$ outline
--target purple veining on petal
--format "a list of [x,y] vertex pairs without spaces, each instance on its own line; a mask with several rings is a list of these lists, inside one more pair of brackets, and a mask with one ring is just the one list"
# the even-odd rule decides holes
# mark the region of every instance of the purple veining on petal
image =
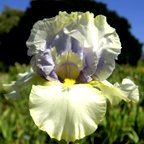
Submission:
[[92,48],[83,48],[84,58],[85,62],[84,60],[85,63],[83,71],[84,74],[89,76],[93,75],[96,70],[98,61],[97,57],[95,52],[92,51]]
[[52,80],[59,81],[59,79],[55,71],[54,70],[47,76],[46,77],[47,80]]
[[101,69],[105,64],[104,60],[105,62],[105,60],[103,56],[101,54],[101,58],[100,56],[98,64],[97,67],[97,69],[101,70]]
[[113,71],[115,67],[115,60],[117,56],[118,55],[109,55],[111,54],[107,52],[107,49],[103,49],[103,50],[100,55],[99,61],[98,62],[96,71],[94,75],[95,79],[100,80],[104,80],[108,78],[111,74]]
[[[76,79],[79,75],[80,71],[77,65],[77,64],[74,63],[70,61],[68,61],[58,66],[56,70],[57,75],[64,80],[65,78]],[[62,74],[61,72],[62,70]]]
[[72,52],[77,53],[80,57],[80,59],[83,59],[83,47],[81,43],[75,39],[73,38],[71,38],[71,48]]
[[59,55],[66,51],[70,51],[71,50],[71,46],[70,37],[63,33],[63,31],[62,31],[58,33],[53,39],[51,43],[50,48],[55,47],[58,54]]
[[85,75],[83,71],[81,71],[78,78],[77,78],[76,82],[79,83],[86,83],[91,81],[92,79],[90,76],[86,75]]
[[[55,72],[55,63],[53,60],[53,58],[51,52],[51,48],[55,47],[56,48],[57,56],[61,55],[63,53],[70,51],[78,54],[81,60],[84,60],[85,65],[83,71],[82,69],[83,77],[82,79],[89,79],[90,75],[92,75],[93,74],[95,69],[96,69],[95,58],[93,51],[92,53],[92,48],[84,48],[82,44],[76,39],[66,34],[62,31],[61,31],[50,40],[52,41],[48,41],[47,46],[44,52],[39,54],[35,55],[32,61],[32,66],[35,71],[49,80],[51,78],[58,79],[57,75]],[[67,62],[63,64],[60,66],[66,68],[65,64],[66,65],[72,65],[77,69],[79,68],[74,64],[70,62]],[[87,80],[81,80],[84,81],[89,81]],[[67,75],[69,75],[68,73]]]
[[79,53],[80,53],[81,49],[81,45],[80,44],[76,39],[72,38],[71,39],[71,48],[72,52]]
[[[54,72],[53,72],[55,64],[54,63],[52,58],[51,51],[50,49],[46,49],[43,54],[38,54],[34,56],[33,57],[31,61],[32,66],[34,70],[35,71],[39,74],[43,76],[47,79],[52,76],[54,78],[52,79],[57,79],[56,73],[55,75]],[[53,75],[50,75],[51,74]]]
[[61,65],[60,66],[60,67],[64,67],[65,66],[70,65],[78,69],[77,65],[72,62],[68,61],[66,62]]
[[77,40],[64,33],[63,31],[62,31],[58,33],[51,41],[48,45],[47,48],[50,48],[55,47],[58,54],[59,55],[65,52],[70,51],[71,51],[78,54],[82,59],[83,57],[82,46],[80,42]]
[[[47,47],[43,53],[40,53],[34,56],[33,57],[31,62],[32,64],[33,69],[38,73],[43,76],[47,79],[50,79],[50,77],[53,77],[54,79],[58,79],[56,73],[54,71],[55,64],[53,60],[51,52],[51,48],[55,47],[56,49],[57,55],[61,55],[63,53],[70,51],[78,54],[81,58],[81,59],[83,58],[83,54],[81,46],[79,42],[75,39],[67,35],[62,32],[61,32],[57,34],[52,40],[47,43]],[[63,65],[60,65],[63,67],[64,65],[68,65],[68,62]],[[78,67],[75,64],[72,66]],[[72,63],[70,64],[69,62],[69,65],[72,65]],[[50,75],[51,74],[53,75]]]

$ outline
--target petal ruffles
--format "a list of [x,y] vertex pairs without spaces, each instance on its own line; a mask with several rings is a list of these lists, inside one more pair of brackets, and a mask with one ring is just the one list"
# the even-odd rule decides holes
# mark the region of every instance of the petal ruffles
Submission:
[[[87,77],[91,76],[94,80],[103,80],[107,79],[115,68],[115,60],[121,51],[121,44],[118,36],[114,28],[111,27],[107,22],[105,16],[101,15],[94,17],[94,14],[89,12],[82,13],[80,12],[73,12],[69,14],[65,12],[61,12],[55,17],[50,19],[46,19],[39,21],[34,25],[29,38],[26,43],[28,48],[28,55],[31,56],[41,58],[39,57],[43,56],[42,60],[38,59],[33,59],[33,64],[34,70],[41,71],[40,73],[47,78],[49,74],[53,71],[55,64],[55,60],[51,57],[52,50],[54,47],[58,56],[66,52],[72,52],[77,53],[80,58],[82,62],[83,60],[84,66],[82,72]],[[47,69],[50,67],[52,69]]]
[[119,37],[116,32],[116,30],[109,25],[106,20],[106,17],[102,15],[98,15],[100,16],[96,16],[95,20],[95,24],[98,30],[99,39],[98,41],[98,45],[99,45],[97,50],[96,51],[98,57],[98,61],[97,68],[95,72],[94,76],[96,79],[97,80],[106,80],[111,74],[115,68],[115,60],[116,60],[118,55],[120,54],[121,50],[121,45]]
[[63,139],[69,142],[70,141],[75,141],[76,139],[80,139],[94,132],[97,128],[97,126],[104,116],[106,111],[106,100],[104,96],[102,95],[100,91],[92,87],[91,85],[87,84],[78,84],[71,86],[70,87],[58,82],[49,82],[49,86],[33,86],[32,89],[30,96],[30,113],[35,123],[41,130],[45,131],[49,134],[51,138],[55,138],[59,140]]
[[89,83],[92,85],[94,86],[92,87],[98,88],[102,91],[103,95],[109,100],[111,104],[115,105],[119,103],[122,100],[126,100],[124,101],[130,102],[128,101],[138,102],[139,98],[139,95],[138,86],[133,83],[130,79],[125,79],[127,78],[123,79],[122,83],[120,84],[117,83],[113,85],[106,80],[104,81],[93,81]]

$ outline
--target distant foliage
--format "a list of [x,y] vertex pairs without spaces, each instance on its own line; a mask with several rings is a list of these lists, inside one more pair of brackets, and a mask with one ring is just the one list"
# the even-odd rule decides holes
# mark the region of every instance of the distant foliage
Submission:
[[0,35],[2,35],[2,34],[10,32],[11,29],[15,26],[17,26],[21,18],[24,14],[24,12],[20,10],[9,8],[11,7],[6,6],[3,12],[1,13],[0,14]]

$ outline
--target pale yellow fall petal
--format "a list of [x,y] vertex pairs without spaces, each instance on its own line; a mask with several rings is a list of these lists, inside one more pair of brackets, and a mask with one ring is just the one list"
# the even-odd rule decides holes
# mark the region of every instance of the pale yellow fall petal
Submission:
[[36,125],[42,130],[47,132],[50,136],[52,138],[59,140],[63,139],[69,142],[70,141],[75,141],[76,139],[80,139],[86,136],[91,134],[96,130],[98,125],[103,118],[105,114],[106,108],[106,100],[105,98],[100,91],[92,87],[91,85],[87,84],[77,84],[73,85],[72,83],[68,84],[64,84],[57,82],[50,82],[49,86],[33,86],[32,89],[30,96],[30,113]]

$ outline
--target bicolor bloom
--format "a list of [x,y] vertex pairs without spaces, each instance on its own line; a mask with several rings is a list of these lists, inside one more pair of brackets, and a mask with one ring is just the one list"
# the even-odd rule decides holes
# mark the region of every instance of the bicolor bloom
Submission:
[[106,106],[107,98],[111,104],[118,104],[121,100],[137,102],[139,99],[138,87],[129,79],[124,79],[121,85],[117,83],[113,85],[106,80],[112,73],[115,67],[115,60],[121,51],[121,44],[115,29],[108,24],[105,16],[99,15],[95,17],[92,13],[88,12],[83,13],[79,12],[73,12],[69,14],[65,12],[59,12],[59,14],[55,17],[48,19],[41,20],[35,23],[31,31],[30,37],[26,43],[28,48],[28,55],[32,57],[31,62],[33,71],[24,75],[21,79],[14,84],[15,91],[11,91],[11,95],[20,94],[21,89],[26,89],[25,92],[30,91],[26,94],[29,94],[30,108],[30,113],[36,125],[42,130],[47,132],[51,138],[54,138],[58,140],[64,139],[68,142],[77,140],[91,134],[96,130],[98,125],[104,117],[106,112]]

